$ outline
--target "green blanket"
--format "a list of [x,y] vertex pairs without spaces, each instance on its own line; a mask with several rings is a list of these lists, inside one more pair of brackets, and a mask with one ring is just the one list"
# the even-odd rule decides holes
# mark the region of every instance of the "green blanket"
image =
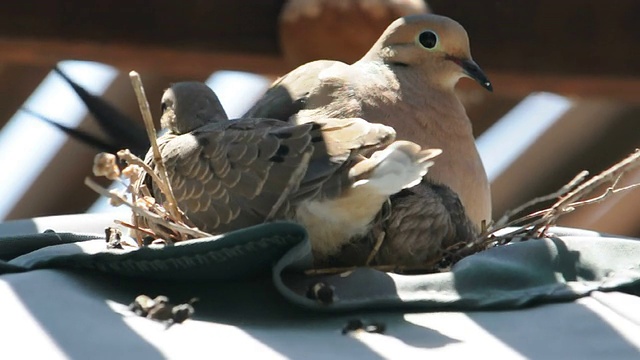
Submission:
[[[196,281],[200,284],[215,282],[235,283],[239,287],[261,278],[269,282],[289,301],[304,308],[326,311],[335,311],[385,308],[426,310],[457,309],[517,308],[538,303],[573,300],[595,291],[622,291],[640,294],[640,240],[558,229],[556,237],[530,240],[498,247],[470,256],[455,264],[450,272],[422,275],[402,275],[387,273],[368,268],[360,268],[347,274],[320,276],[304,276],[299,272],[312,264],[311,249],[304,229],[296,224],[282,222],[262,225],[233,232],[220,237],[189,241],[162,248],[107,250],[104,235],[48,232],[44,233],[0,238],[0,274],[51,268],[100,272],[130,278],[175,281]],[[308,296],[309,288],[319,282],[331,289],[330,301],[313,299]]]

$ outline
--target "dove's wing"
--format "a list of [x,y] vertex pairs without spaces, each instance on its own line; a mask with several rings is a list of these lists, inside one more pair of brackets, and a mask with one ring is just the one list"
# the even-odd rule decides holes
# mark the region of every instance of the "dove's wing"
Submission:
[[395,129],[381,124],[371,123],[359,118],[338,119],[332,118],[321,118],[312,123],[319,128],[313,139],[321,140],[314,143],[314,150],[309,167],[299,189],[292,198],[296,203],[305,199],[312,199],[317,200],[337,197],[346,189],[352,186],[354,179],[349,173],[349,169],[374,151],[384,147],[395,139]]
[[308,95],[312,89],[316,87],[319,81],[318,76],[321,71],[341,62],[326,60],[319,60],[301,66],[289,73],[276,80],[267,91],[243,117],[246,118],[270,118],[288,121],[290,117],[305,108]]
[[[159,145],[174,193],[180,207],[194,224],[205,231],[220,233],[260,223],[273,214],[278,218],[286,217],[292,207],[304,200],[330,198],[338,195],[354,183],[348,173],[351,166],[361,160],[360,154],[384,146],[394,139],[395,133],[392,128],[378,124],[371,124],[361,119],[326,119],[321,123],[310,123],[295,125],[273,119],[242,119],[219,123],[211,123],[185,135],[167,134],[159,139]],[[146,178],[147,185],[154,190],[157,199],[161,194]],[[277,204],[278,211],[271,213]]]
[[169,136],[167,140],[160,141],[162,155],[173,189],[174,194],[181,208],[195,225],[208,232],[223,232],[263,222],[280,195],[291,185],[295,191],[299,188],[299,183],[289,184],[296,169],[307,166],[304,154],[312,152],[314,140],[312,134],[313,124],[291,126],[276,120],[254,119],[243,119],[226,123],[210,124],[202,127],[191,133],[179,136]]

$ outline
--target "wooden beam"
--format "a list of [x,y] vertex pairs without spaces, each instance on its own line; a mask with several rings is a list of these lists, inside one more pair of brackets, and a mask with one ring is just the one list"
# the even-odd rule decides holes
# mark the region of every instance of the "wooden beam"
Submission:
[[277,38],[277,17],[282,6],[283,0],[261,0],[247,1],[225,0],[208,1],[190,0],[180,1],[156,0],[151,3],[145,0],[105,1],[88,3],[80,0],[52,0],[44,2],[36,0],[23,0],[18,2],[0,2],[0,11],[3,15],[3,20],[0,24],[0,33],[4,37],[20,39],[39,39],[45,41],[92,42],[105,45],[117,43],[134,45],[171,48],[177,51],[184,49],[198,49],[203,51],[249,53],[268,55],[275,55],[279,52]]
[[29,63],[50,66],[60,60],[71,59],[97,61],[116,66],[125,71],[135,69],[141,72],[154,72],[196,78],[220,69],[233,69],[264,73],[281,73],[286,71],[280,58],[277,31],[277,18],[282,4],[281,0],[240,1],[230,0],[205,1],[189,0],[180,2],[161,0],[151,3],[141,0],[86,3],[78,0],[55,0],[44,2],[32,0],[10,3],[0,1],[0,11],[3,15],[3,20],[0,24],[0,62]]
[[562,75],[533,75],[529,73],[522,74],[499,72],[490,72],[489,76],[494,86],[494,94],[499,96],[518,97],[524,97],[533,92],[550,92],[574,98],[589,98],[605,100],[618,100],[633,104],[640,104],[640,77],[618,77],[587,75],[578,76]]
[[142,74],[153,73],[186,79],[193,79],[205,77],[219,69],[244,71],[264,74],[277,75],[285,73],[290,70],[281,58],[273,55],[212,52],[192,48],[178,49],[155,45],[137,45],[129,43],[104,43],[85,41],[74,41],[4,38],[0,37],[0,62],[8,63],[36,65],[50,68],[60,60],[84,60],[100,62],[114,66],[125,72],[135,70]]
[[49,73],[50,68],[34,66],[31,64],[27,65],[19,64],[2,64],[0,67],[0,78],[2,78],[2,82],[0,82],[0,99],[2,99],[0,106],[0,130],[9,121],[44,78]]
[[[282,60],[278,43],[277,20],[284,0],[227,0],[209,1],[187,0],[183,1],[157,0],[151,3],[141,0],[98,2],[89,4],[80,0],[23,0],[19,2],[0,2],[3,20],[0,24],[0,62],[30,62],[41,64],[71,58],[100,61],[128,70],[132,68],[167,73],[196,76],[215,69],[235,69],[269,73],[281,73],[287,70]],[[640,38],[640,30],[635,16],[640,12],[640,2],[633,0],[617,0],[614,6],[605,6],[598,0],[529,0],[497,1],[429,0],[429,4],[434,12],[453,17],[466,27],[470,35],[474,58],[487,70],[498,73],[515,73],[532,77],[541,75],[594,76],[640,78],[640,52],[635,51]]]
[[486,70],[515,72],[529,74],[554,74],[639,77],[640,73],[640,53],[636,51],[640,35],[637,16],[640,12],[640,2],[633,0],[618,0],[608,5],[598,0],[517,0],[505,1],[483,0],[470,1],[460,0],[428,0],[433,12],[451,17],[460,22],[468,31],[475,60]]

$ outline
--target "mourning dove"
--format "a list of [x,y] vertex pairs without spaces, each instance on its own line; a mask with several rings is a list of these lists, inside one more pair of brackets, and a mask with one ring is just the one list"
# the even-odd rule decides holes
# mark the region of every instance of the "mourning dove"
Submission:
[[[228,120],[215,94],[204,83],[190,82],[175,84],[164,93],[161,124],[168,131],[157,140],[171,185],[178,204],[190,221],[202,230],[212,233],[222,233],[257,224],[273,219],[285,219],[297,221],[307,228],[317,263],[333,255],[349,241],[370,231],[372,221],[389,196],[420,182],[440,149],[426,149],[407,141],[393,141],[396,132],[390,127],[356,118],[344,119],[318,118],[313,122],[292,124],[275,119],[251,118]],[[157,200],[161,195],[149,176],[141,180],[154,194]],[[145,161],[151,164],[150,152]]]
[[[477,232],[474,225],[468,217],[457,195],[445,185],[433,183],[426,178],[421,185],[407,189],[391,196],[389,208],[379,216],[371,231],[359,241],[353,241],[343,247],[337,255],[332,257],[330,266],[376,265],[392,265],[427,270],[432,270],[426,265],[438,265],[442,260],[457,261],[462,256],[472,253],[473,249],[468,250],[462,245],[463,251],[454,256],[447,249],[463,244],[469,243],[476,238]],[[380,242],[379,250],[370,258],[376,242]]]
[[463,106],[453,90],[460,77],[471,77],[491,92],[492,87],[487,77],[471,57],[467,33],[461,25],[446,17],[427,14],[420,14],[403,17],[393,22],[364,56],[358,61],[350,65],[335,61],[321,60],[303,65],[276,81],[263,97],[248,111],[246,116],[276,118],[295,123],[300,123],[318,118],[349,118],[356,117],[391,126],[396,130],[398,138],[411,141],[423,147],[441,148],[443,153],[427,175],[429,181],[445,184],[458,195],[468,215],[479,230],[482,220],[491,220],[491,203],[489,181],[475,145],[471,124]]

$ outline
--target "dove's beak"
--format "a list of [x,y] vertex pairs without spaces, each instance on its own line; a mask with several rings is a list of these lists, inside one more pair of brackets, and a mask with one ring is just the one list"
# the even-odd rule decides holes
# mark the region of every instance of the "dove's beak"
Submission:
[[481,68],[471,59],[462,59],[451,57],[448,59],[459,65],[463,70],[464,74],[478,82],[484,88],[491,92],[493,91],[492,85],[488,78]]

